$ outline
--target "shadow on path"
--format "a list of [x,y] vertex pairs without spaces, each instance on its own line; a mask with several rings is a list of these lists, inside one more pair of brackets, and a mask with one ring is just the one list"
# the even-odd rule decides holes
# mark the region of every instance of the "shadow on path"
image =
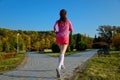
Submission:
[[54,71],[52,70],[21,70],[17,69],[17,71],[23,71],[27,72],[25,71],[30,72],[45,72]]
[[43,76],[44,77],[39,76],[41,77],[35,76],[31,76],[33,75],[27,76],[23,75],[25,76],[20,75],[10,74],[4,74],[3,76],[11,77],[16,78],[25,78],[23,79],[28,78],[33,79],[31,78],[39,79],[37,78],[46,79],[56,79],[56,77],[51,77],[53,76],[49,77]]

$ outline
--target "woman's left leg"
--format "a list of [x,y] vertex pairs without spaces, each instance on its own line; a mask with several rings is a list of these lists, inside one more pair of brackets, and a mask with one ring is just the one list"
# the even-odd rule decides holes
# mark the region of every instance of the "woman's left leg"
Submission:
[[58,60],[58,68],[60,71],[61,67],[61,63],[60,65],[61,59],[61,55],[62,45],[60,44],[58,44],[60,51],[59,57]]
[[64,67],[64,58],[68,45],[69,44],[64,44],[63,46],[62,44],[62,49],[61,53],[64,55],[63,58],[61,65]]
[[60,56],[59,57],[60,59],[58,68],[60,69],[62,68],[60,67],[65,68],[64,65],[64,58],[65,54],[68,44],[63,44],[62,46],[61,44]]
[[58,63],[58,68],[56,69],[57,73],[57,77],[60,77],[60,71],[62,67],[63,69],[64,65],[64,56],[68,45],[62,44],[63,45],[59,45],[60,51],[60,53]]

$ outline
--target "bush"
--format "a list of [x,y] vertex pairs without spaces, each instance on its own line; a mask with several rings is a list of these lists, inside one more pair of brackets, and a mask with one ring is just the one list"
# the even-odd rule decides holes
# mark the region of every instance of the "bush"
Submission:
[[38,51],[38,49],[36,48],[32,48],[31,51]]
[[3,50],[3,44],[1,40],[0,41],[0,52],[4,51]]
[[14,53],[5,53],[4,55],[0,56],[0,61],[3,60],[14,57],[18,54]]
[[70,45],[70,50],[73,51],[74,47],[73,45]]
[[55,54],[55,52],[60,52],[59,46],[55,43],[53,43],[52,46],[52,50]]
[[114,37],[113,35],[112,42],[113,46],[116,50],[120,50],[120,33],[116,34]]
[[72,51],[71,50],[70,45],[68,45],[66,52]]
[[[55,52],[60,52],[59,46],[55,43],[53,43],[52,46],[52,50],[55,54]],[[66,52],[73,51],[73,46],[68,45]]]
[[68,45],[66,52],[73,51],[74,47],[73,45]]
[[80,41],[76,46],[76,48],[78,51],[85,50],[87,48],[87,44],[83,42]]
[[10,51],[10,43],[8,42],[4,42],[3,45],[3,51],[8,52]]
[[105,42],[97,42],[92,44],[92,48],[100,48],[104,46],[108,46],[109,45]]
[[87,48],[89,49],[92,49],[92,44],[87,44]]

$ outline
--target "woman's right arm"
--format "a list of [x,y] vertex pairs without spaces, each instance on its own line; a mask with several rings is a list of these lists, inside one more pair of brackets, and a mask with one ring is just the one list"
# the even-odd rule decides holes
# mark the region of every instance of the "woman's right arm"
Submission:
[[69,21],[69,31],[72,32],[73,32],[73,27],[71,21]]

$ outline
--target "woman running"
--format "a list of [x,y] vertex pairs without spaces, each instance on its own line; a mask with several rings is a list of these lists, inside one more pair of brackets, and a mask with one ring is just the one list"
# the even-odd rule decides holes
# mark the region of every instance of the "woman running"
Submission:
[[68,20],[66,16],[67,12],[65,9],[61,9],[63,10],[60,10],[60,19],[56,21],[55,25],[54,26],[54,31],[56,34],[56,42],[58,45],[60,49],[60,53],[58,61],[58,66],[56,70],[57,74],[57,77],[60,78],[60,73],[61,69],[65,69],[64,62],[64,56],[69,43],[69,31],[72,32],[73,31],[72,22],[71,24],[70,20]]

